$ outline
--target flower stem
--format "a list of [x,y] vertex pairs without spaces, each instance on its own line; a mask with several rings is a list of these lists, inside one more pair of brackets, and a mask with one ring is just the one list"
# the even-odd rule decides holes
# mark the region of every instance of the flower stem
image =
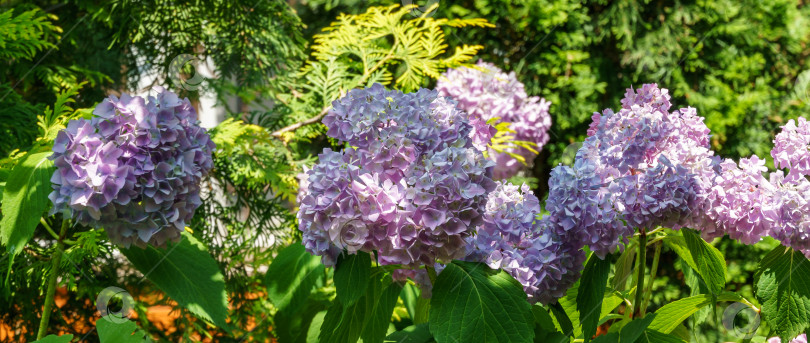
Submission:
[[46,297],[37,336],[37,340],[41,339],[46,335],[51,312],[54,303],[54,299],[59,272],[64,246],[63,241],[69,225],[69,220],[63,220],[59,235],[57,239],[56,249],[52,257],[52,265],[48,281],[46,293]]
[[637,269],[638,273],[637,280],[636,293],[634,305],[634,318],[640,318],[644,316],[641,305],[643,300],[646,259],[647,237],[645,228],[641,228],[639,234],[639,245]]
[[655,251],[653,260],[652,265],[650,271],[650,281],[647,286],[647,290],[645,291],[645,295],[643,303],[641,306],[641,310],[642,316],[646,311],[648,306],[651,299],[653,284],[656,276],[659,263],[662,246],[661,242],[659,240],[655,245]]
[[433,266],[425,266],[426,270],[427,270],[428,276],[431,282],[431,285],[435,285],[436,280],[437,278],[437,274]]

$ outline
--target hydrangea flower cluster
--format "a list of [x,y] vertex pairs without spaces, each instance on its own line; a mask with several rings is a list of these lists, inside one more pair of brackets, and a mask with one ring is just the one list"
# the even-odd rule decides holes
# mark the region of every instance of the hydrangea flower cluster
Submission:
[[732,238],[747,244],[754,244],[764,236],[769,235],[785,245],[810,256],[810,183],[806,176],[807,151],[810,147],[810,132],[805,118],[799,118],[798,127],[792,119],[776,137],[771,154],[778,168],[788,168],[787,174],[782,170],[773,171],[767,178],[763,175],[767,170],[764,160],[755,155],[749,158],[742,158],[738,164],[731,160],[724,161],[721,165],[721,172],[712,191],[711,214],[717,221],[718,230],[714,236],[720,236],[725,232]]
[[[559,236],[568,237],[577,246],[589,246],[592,251],[602,258],[614,251],[633,234],[634,228],[625,224],[622,220],[621,213],[614,205],[613,193],[617,191],[616,187],[605,180],[606,176],[597,174],[597,160],[588,158],[577,158],[573,167],[565,166],[559,166],[553,169],[549,181],[549,193],[546,203],[545,208],[549,213],[547,221],[554,232]],[[583,155],[586,150],[580,150]]]
[[791,118],[786,125],[782,127],[782,131],[775,137],[774,143],[774,147],[771,154],[777,167],[787,169],[792,173],[796,173],[805,176],[810,175],[810,125],[805,118],[800,117],[796,123]]
[[666,89],[660,89],[654,84],[646,84],[638,90],[628,89],[619,112],[607,109],[600,113],[595,113],[588,132],[589,136],[577,153],[574,168],[560,166],[552,175],[548,209],[557,207],[563,230],[576,230],[587,245],[601,257],[614,251],[619,241],[631,235],[635,228],[653,228],[659,225],[678,229],[684,226],[701,227],[714,232],[714,219],[708,216],[710,194],[719,164],[709,146],[709,130],[693,108],[685,108],[670,112],[670,98]]
[[52,158],[57,169],[52,178],[53,191],[49,196],[54,205],[52,210],[74,218],[82,224],[105,229],[112,242],[128,247],[134,245],[144,247],[148,244],[162,247],[168,240],[176,241],[201,202],[199,195],[199,181],[214,167],[211,153],[216,148],[206,131],[198,125],[195,110],[187,99],[180,100],[176,94],[159,88],[157,97],[142,98],[123,94],[120,98],[111,96],[100,103],[93,112],[94,116],[91,120],[81,119],[69,122],[66,129],[60,132],[54,142]]
[[[700,230],[706,239],[727,235],[746,244],[754,244],[767,234],[810,257],[810,204],[810,126],[804,118],[789,121],[776,137],[771,154],[779,168],[789,169],[786,175],[781,169],[765,177],[765,161],[756,156],[742,159],[739,163],[715,157],[709,146],[709,130],[692,107],[669,112],[671,105],[668,90],[645,84],[638,92],[630,88],[622,101],[622,108],[618,113],[608,109],[595,114],[583,147],[578,151],[575,168],[559,166],[552,174],[548,209],[553,212],[558,207],[568,211],[563,218],[563,228],[580,231],[585,243],[601,256],[612,251],[617,237],[625,237],[633,232],[619,223],[609,229],[598,225],[618,219],[631,228],[652,228],[660,225],[677,229],[686,226]],[[588,180],[575,187],[566,186],[578,177]],[[595,187],[610,195],[599,199]],[[593,170],[597,177],[591,176],[583,170]]]
[[[794,338],[787,343],[808,343],[807,337],[806,334],[800,334],[800,335]],[[772,337],[767,340],[767,343],[780,343],[782,342],[780,338],[778,337]]]
[[[477,69],[465,67],[447,70],[438,81],[436,88],[441,95],[450,97],[458,102],[458,107],[468,113],[473,121],[485,122],[496,117],[502,121],[511,123],[510,128],[515,131],[515,139],[536,143],[538,152],[549,140],[548,131],[551,125],[551,118],[549,114],[550,102],[538,97],[529,97],[526,93],[523,84],[517,80],[514,73],[505,73],[491,63],[478,62]],[[494,174],[495,179],[503,179],[513,176],[523,168],[523,164],[506,153],[489,151],[496,163]],[[535,154],[528,149],[511,149],[511,152],[522,156],[529,162],[533,161]]]
[[762,205],[762,219],[770,228],[770,236],[778,240],[784,245],[802,253],[810,259],[810,182],[803,176],[793,177],[789,174],[787,176],[780,170],[770,174],[770,200]]
[[482,211],[488,192],[495,188],[495,183],[490,179],[488,170],[492,165],[475,146],[470,134],[474,129],[466,115],[445,98],[439,97],[437,92],[424,89],[409,94],[385,90],[382,85],[376,84],[370,88],[352,90],[344,97],[332,103],[333,107],[323,119],[329,136],[348,143],[351,147],[338,152],[327,149],[319,156],[319,163],[308,171],[308,188],[299,205],[299,228],[303,233],[303,243],[310,253],[323,256],[324,263],[333,264],[338,254],[345,249],[350,252],[376,250],[381,264],[400,264],[414,266],[432,264],[437,260],[449,260],[465,257],[465,238],[471,235],[482,221]]
[[762,214],[762,204],[769,202],[771,195],[771,188],[769,182],[763,175],[767,168],[764,161],[756,156],[739,160],[739,164],[730,159],[724,160],[720,165],[720,171],[710,194],[711,215],[716,221],[716,230],[710,232],[703,230],[704,235],[711,238],[720,237],[727,233],[730,238],[738,240],[746,244],[754,244],[760,241],[763,236],[768,234],[770,229]]
[[468,238],[468,255],[466,259],[470,261],[484,262],[494,269],[502,269],[511,275],[522,284],[530,302],[548,304],[563,296],[565,292],[579,277],[585,257],[580,245],[576,245],[573,240],[566,240],[557,234],[548,218],[539,219],[540,208],[539,201],[525,184],[521,188],[508,183],[498,182],[496,189],[489,194],[485,210],[483,224],[478,230],[476,235]]

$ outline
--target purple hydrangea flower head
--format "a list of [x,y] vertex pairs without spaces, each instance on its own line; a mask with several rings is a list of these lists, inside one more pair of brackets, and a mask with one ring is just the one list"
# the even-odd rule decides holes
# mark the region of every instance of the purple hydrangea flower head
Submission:
[[[549,210],[554,209],[561,214],[551,216],[560,218],[563,229],[576,231],[600,257],[615,250],[616,244],[633,233],[634,228],[652,229],[660,225],[677,229],[686,226],[717,233],[715,218],[711,214],[710,195],[720,169],[718,160],[709,147],[710,132],[694,109],[690,107],[670,112],[670,98],[666,89],[660,89],[654,84],[647,84],[636,90],[628,89],[619,112],[607,109],[600,113],[595,113],[585,141],[576,156],[574,168],[560,166],[550,181]],[[574,218],[569,218],[565,211],[574,214]]]
[[641,173],[631,175],[617,179],[618,186],[622,191],[622,197],[617,199],[625,219],[630,226],[638,228],[653,228],[657,226],[661,226],[679,229],[685,224],[683,217],[690,215],[690,211],[697,199],[696,188],[696,179],[681,165],[674,165],[662,155],[659,164]]
[[[447,70],[438,81],[436,88],[441,95],[450,97],[458,102],[458,107],[467,112],[473,121],[485,122],[493,118],[498,118],[502,121],[510,123],[510,128],[515,131],[515,139],[536,143],[538,152],[549,140],[548,131],[551,125],[551,118],[549,114],[550,102],[538,97],[529,97],[526,93],[523,84],[518,81],[514,73],[505,73],[492,64],[480,62],[473,68],[465,67]],[[490,151],[497,163],[494,172],[495,179],[503,179],[513,176],[525,166],[508,154]],[[514,149],[510,152],[523,156],[528,162],[533,161],[536,154],[526,149]],[[494,132],[490,132],[490,138]]]
[[799,117],[797,121],[789,120],[787,124],[782,127],[782,131],[774,138],[774,145],[771,154],[777,167],[789,169],[791,173],[795,173],[806,176],[810,175],[810,125],[805,118]]
[[526,185],[520,187],[507,183],[498,182],[496,189],[489,194],[483,224],[478,230],[476,235],[468,238],[466,260],[485,263],[494,269],[503,269],[521,283],[531,302],[547,304],[563,296],[568,288],[576,282],[581,271],[585,255],[575,240],[565,240],[574,237],[558,235],[553,223],[546,218],[538,219],[540,211],[539,201],[531,192]]
[[323,256],[325,263],[332,264],[340,251],[377,251],[380,263],[416,266],[433,264],[438,260],[448,260],[464,257],[465,238],[471,235],[481,222],[487,193],[495,187],[488,170],[492,165],[475,146],[470,134],[474,130],[466,114],[436,92],[424,89],[409,94],[385,90],[379,83],[369,88],[352,90],[344,97],[332,103],[333,107],[323,119],[329,136],[348,143],[351,147],[339,152],[326,149],[315,166],[307,172],[309,185],[299,204],[299,228],[303,233],[304,244],[311,253]]
[[144,247],[148,244],[161,246],[170,240],[176,241],[201,202],[199,194],[201,179],[214,167],[211,154],[215,147],[205,129],[199,127],[195,110],[187,99],[180,99],[174,93],[158,88],[158,96],[146,99],[123,94],[120,98],[111,96],[100,103],[94,110],[92,119],[73,120],[58,135],[54,143],[52,158],[57,169],[52,178],[53,190],[49,197],[55,205],[52,210],[74,218],[82,224],[105,229],[112,242],[129,247],[133,245]]
[[589,246],[592,251],[602,258],[620,248],[634,232],[633,227],[626,225],[622,218],[621,209],[617,207],[617,203],[614,196],[618,191],[616,182],[612,184],[608,181],[610,177],[597,173],[600,169],[592,158],[586,158],[588,150],[585,146],[580,151],[573,167],[565,166],[558,166],[553,169],[549,181],[549,194],[544,208],[550,213],[547,218],[557,235],[565,237],[577,246]]

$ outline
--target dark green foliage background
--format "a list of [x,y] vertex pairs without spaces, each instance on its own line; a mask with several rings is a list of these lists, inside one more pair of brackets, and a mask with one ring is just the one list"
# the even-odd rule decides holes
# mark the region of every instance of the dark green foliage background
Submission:
[[[759,1],[755,0],[687,1],[637,1],[509,0],[440,0],[436,16],[455,18],[486,18],[498,27],[487,30],[457,30],[446,37],[451,45],[472,42],[486,47],[478,56],[516,74],[531,95],[541,95],[552,102],[553,123],[550,142],[539,157],[534,173],[540,180],[541,193],[544,193],[548,170],[562,161],[562,153],[568,145],[583,140],[593,112],[609,108],[618,108],[626,88],[654,82],[671,91],[673,108],[694,106],[712,131],[714,148],[722,157],[737,158],[754,154],[768,158],[774,134],[787,120],[810,112],[810,72],[807,67],[810,37],[810,7],[791,0]],[[388,1],[326,0],[306,0],[299,5],[298,11],[310,34],[315,33],[340,12],[358,12],[370,5],[392,3]]]

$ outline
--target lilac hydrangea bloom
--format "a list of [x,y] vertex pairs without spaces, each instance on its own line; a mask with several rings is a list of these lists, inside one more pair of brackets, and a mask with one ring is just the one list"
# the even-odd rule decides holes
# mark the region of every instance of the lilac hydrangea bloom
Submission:
[[549,181],[550,190],[545,207],[549,214],[548,219],[553,225],[558,235],[569,237],[579,246],[589,246],[592,251],[602,258],[620,248],[634,232],[634,227],[625,224],[622,218],[622,213],[614,195],[621,191],[619,184],[611,182],[609,176],[598,173],[600,169],[595,159],[586,157],[590,151],[585,145],[580,151],[573,167],[559,166],[553,169]]
[[539,200],[533,195],[526,185],[520,187],[507,183],[499,183],[495,190],[489,194],[483,223],[476,235],[468,238],[467,255],[466,260],[484,262],[494,269],[502,269],[511,275],[522,284],[530,302],[548,304],[563,296],[568,288],[576,282],[580,274],[585,255],[574,241],[567,241],[557,234],[549,220],[536,218],[540,212]]
[[791,173],[797,173],[805,176],[810,175],[810,125],[805,118],[800,117],[796,123],[791,118],[786,125],[782,127],[782,131],[774,138],[774,145],[771,154],[777,167],[789,169]]
[[787,174],[782,170],[771,172],[767,178],[764,174],[767,170],[764,159],[755,156],[741,159],[738,165],[731,160],[724,161],[721,165],[721,174],[716,178],[710,199],[711,205],[710,210],[711,216],[716,220],[718,230],[714,236],[720,236],[725,232],[732,238],[747,244],[753,244],[759,241],[763,236],[768,235],[778,240],[783,244],[810,257],[810,183],[806,176],[804,153],[810,140],[810,132],[804,118],[800,118],[798,127],[791,120],[776,137],[771,154],[779,168],[788,168]]
[[[719,170],[719,159],[715,157],[709,146],[709,130],[693,108],[684,108],[669,113],[670,99],[667,89],[660,89],[654,84],[646,84],[637,91],[628,89],[619,112],[607,109],[600,113],[595,113],[585,142],[577,153],[574,168],[560,166],[552,174],[548,208],[557,208],[563,229],[577,231],[586,244],[601,257],[614,251],[617,246],[637,228],[651,229],[661,225],[677,229],[686,226],[717,232],[714,218],[711,214],[710,194]],[[573,212],[575,219],[569,218]]]
[[738,164],[728,158],[720,164],[720,170],[710,194],[710,211],[717,224],[716,231],[710,232],[703,230],[704,235],[713,238],[727,234],[732,238],[747,244],[754,244],[760,241],[762,237],[769,233],[769,227],[763,219],[761,208],[764,203],[769,203],[771,196],[771,187],[763,175],[767,168],[764,161],[755,156],[743,159]]
[[[794,338],[787,343],[808,343],[807,337],[806,334],[800,334],[800,335]],[[767,340],[767,343],[780,343],[782,342],[780,338],[778,337],[772,337]]]
[[449,260],[464,257],[465,237],[470,236],[481,222],[486,194],[496,186],[488,175],[491,164],[475,146],[470,134],[473,128],[465,114],[436,92],[424,89],[409,94],[385,90],[379,83],[369,88],[352,90],[344,97],[332,103],[333,107],[323,120],[329,136],[348,143],[351,147],[337,153],[326,148],[319,161],[308,173],[308,188],[300,203],[298,217],[304,243],[310,253],[322,255],[325,264],[333,264],[340,251],[377,251],[381,264],[432,265],[436,260]]
[[762,219],[770,228],[770,236],[780,241],[783,245],[803,253],[810,259],[810,182],[804,176],[786,175],[781,171],[777,171],[770,174],[770,199],[762,205]]
[[176,94],[158,88],[158,96],[145,99],[124,94],[119,98],[111,95],[96,107],[90,120],[80,119],[69,122],[66,129],[59,133],[54,143],[52,158],[57,169],[52,178],[53,190],[49,197],[54,204],[52,211],[74,218],[82,224],[105,229],[112,242],[128,247],[134,245],[144,247],[148,244],[162,247],[168,240],[178,241],[187,221],[191,220],[196,209],[200,204],[199,181],[214,167],[211,154],[215,147],[206,131],[198,125],[195,110],[187,99],[180,100]]
[[[478,62],[477,69],[464,67],[449,70],[438,80],[436,88],[441,95],[450,97],[458,102],[458,107],[468,113],[472,119],[484,122],[497,117],[502,121],[510,123],[516,139],[536,143],[538,152],[549,141],[548,131],[551,125],[551,118],[549,114],[550,102],[538,97],[530,97],[525,93],[524,85],[517,80],[514,73],[505,73],[491,63]],[[494,172],[495,179],[503,179],[513,176],[525,166],[508,154],[490,151],[494,160],[497,162]],[[523,156],[529,163],[537,155],[526,149],[514,149],[510,152]]]

